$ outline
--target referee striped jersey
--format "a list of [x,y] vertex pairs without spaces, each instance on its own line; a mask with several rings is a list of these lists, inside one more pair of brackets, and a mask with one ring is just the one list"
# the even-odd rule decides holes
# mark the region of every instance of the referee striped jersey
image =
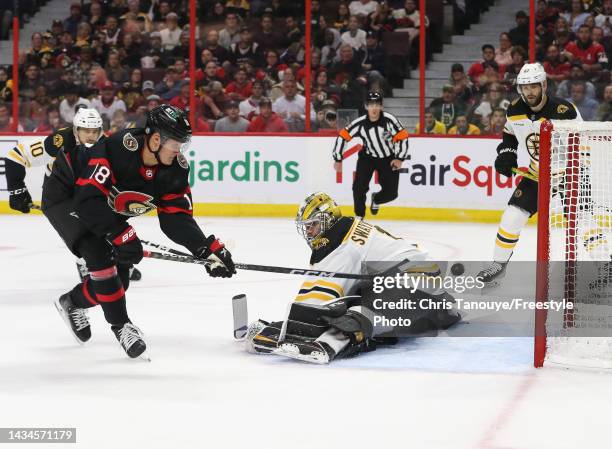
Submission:
[[370,121],[367,114],[356,119],[347,127],[341,130],[336,140],[333,151],[333,157],[336,162],[340,162],[347,142],[358,136],[362,141],[363,146],[362,151],[374,158],[387,158],[392,157],[398,159],[405,160],[408,155],[408,132],[393,115],[382,110],[379,118],[376,122]]

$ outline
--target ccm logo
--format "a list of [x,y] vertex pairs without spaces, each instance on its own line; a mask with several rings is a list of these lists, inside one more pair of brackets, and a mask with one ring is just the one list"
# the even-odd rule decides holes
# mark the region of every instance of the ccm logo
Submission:
[[301,270],[297,269],[291,271],[291,274],[300,274],[308,276],[332,277],[333,277],[333,273],[331,272],[320,271],[314,270]]

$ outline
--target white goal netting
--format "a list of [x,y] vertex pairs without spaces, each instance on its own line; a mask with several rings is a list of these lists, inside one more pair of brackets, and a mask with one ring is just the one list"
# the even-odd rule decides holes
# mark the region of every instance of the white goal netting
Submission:
[[612,123],[599,122],[554,121],[550,139],[550,162],[540,159],[540,182],[548,182],[550,189],[547,206],[549,211],[548,230],[548,298],[567,301],[568,308],[559,312],[548,312],[546,319],[546,363],[585,367],[612,368],[612,265],[611,261],[612,191]]

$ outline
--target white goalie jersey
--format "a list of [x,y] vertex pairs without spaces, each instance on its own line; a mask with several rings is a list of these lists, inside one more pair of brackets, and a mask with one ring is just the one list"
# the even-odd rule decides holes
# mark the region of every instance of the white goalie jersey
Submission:
[[[362,264],[367,262],[412,261],[422,261],[426,259],[427,253],[419,249],[417,245],[406,241],[390,234],[381,228],[356,218],[343,217],[330,231],[324,245],[314,250],[311,260],[311,268],[318,270],[356,274],[362,274]],[[302,285],[294,301],[318,305],[324,304],[335,299],[352,294],[360,281],[355,279],[308,277]],[[389,268],[389,264],[385,262],[383,270]]]

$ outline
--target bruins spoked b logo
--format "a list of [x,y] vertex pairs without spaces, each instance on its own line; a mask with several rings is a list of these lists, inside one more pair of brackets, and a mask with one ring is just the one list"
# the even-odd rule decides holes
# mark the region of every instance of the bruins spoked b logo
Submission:
[[539,160],[539,156],[540,138],[539,134],[535,133],[532,133],[527,136],[525,141],[526,147],[531,158],[537,161]]

